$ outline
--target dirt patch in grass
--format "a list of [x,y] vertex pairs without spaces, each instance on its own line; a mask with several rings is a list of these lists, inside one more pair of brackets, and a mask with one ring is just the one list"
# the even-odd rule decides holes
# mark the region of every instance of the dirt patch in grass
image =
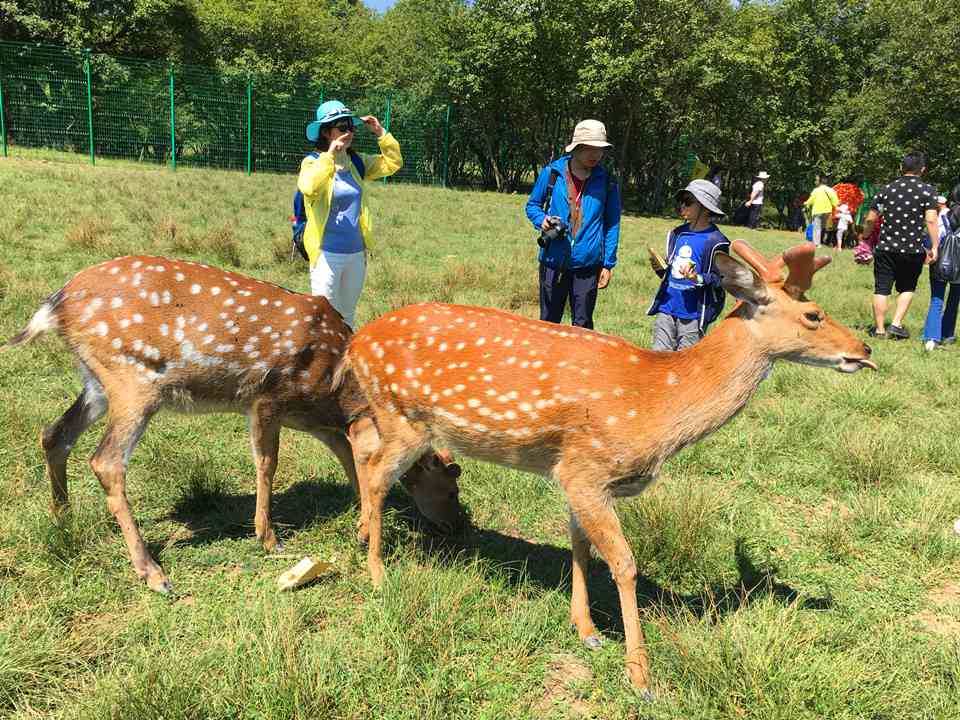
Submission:
[[948,608],[960,608],[960,582],[954,582],[932,589],[928,594],[929,599],[936,609],[922,611],[915,616],[917,621],[928,631],[934,634],[941,635],[960,636],[960,621],[947,614]]
[[593,675],[589,666],[574,655],[563,653],[552,655],[544,681],[544,694],[535,704],[533,709],[535,714],[550,717],[581,718],[595,717],[594,708],[580,696],[577,687],[593,679]]

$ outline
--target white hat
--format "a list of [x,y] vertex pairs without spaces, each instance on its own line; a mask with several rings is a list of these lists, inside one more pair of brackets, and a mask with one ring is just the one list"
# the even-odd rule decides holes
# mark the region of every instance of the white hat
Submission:
[[721,193],[720,188],[710,181],[703,179],[697,179],[690,182],[684,189],[676,193],[677,201],[686,192],[690,193],[702,206],[715,215],[723,216],[724,213],[720,206],[720,199]]
[[605,125],[598,120],[588,119],[579,122],[575,127],[571,143],[566,146],[565,151],[569,153],[573,151],[577,145],[585,145],[602,148],[611,147],[611,143],[607,142],[607,137]]
[[936,199],[938,204],[944,205],[947,204],[947,199],[946,197],[942,195],[938,195]]
[[757,175],[757,176],[760,180],[767,179],[771,176],[765,171],[760,171]]

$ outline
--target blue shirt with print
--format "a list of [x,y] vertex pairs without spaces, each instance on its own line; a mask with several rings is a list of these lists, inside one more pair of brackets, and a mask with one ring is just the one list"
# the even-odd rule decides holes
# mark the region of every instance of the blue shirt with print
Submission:
[[706,244],[711,234],[717,231],[713,225],[704,230],[696,232],[688,230],[680,232],[676,238],[676,249],[667,271],[666,298],[659,310],[674,317],[685,320],[697,319],[700,313],[696,282],[685,278],[683,272],[692,267],[696,274],[704,274],[703,263]]

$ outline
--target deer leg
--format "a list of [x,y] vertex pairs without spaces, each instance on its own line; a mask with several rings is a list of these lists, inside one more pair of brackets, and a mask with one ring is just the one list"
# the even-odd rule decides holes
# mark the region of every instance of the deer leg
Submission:
[[48,476],[51,486],[53,509],[58,513],[67,510],[69,505],[66,468],[67,460],[78,437],[105,413],[107,406],[102,390],[85,387],[68,410],[41,433],[41,443],[45,456]]
[[[352,424],[349,430],[357,466],[358,480],[361,490],[361,503],[366,506],[361,512],[361,533],[365,521],[368,534],[368,569],[374,586],[382,585],[384,574],[381,549],[382,531],[382,511],[384,502],[389,489],[422,453],[425,446],[425,439],[418,436],[408,425],[394,424],[389,435],[385,432],[384,437],[391,437],[390,443],[381,438],[371,420],[368,425],[362,421]],[[367,455],[371,441],[371,430],[377,433],[377,448]]]
[[369,418],[361,418],[352,424],[348,430],[348,434],[354,466],[357,493],[360,500],[360,514],[357,524],[357,541],[361,546],[368,547],[370,533],[369,528],[370,510],[369,481],[370,463],[375,453],[383,449],[380,435],[373,421]]
[[108,508],[114,516],[121,530],[135,570],[140,577],[144,579],[151,590],[166,594],[172,592],[172,586],[162,570],[148,552],[131,511],[125,492],[125,477],[128,460],[147,426],[152,413],[143,408],[127,413],[118,413],[113,407],[105,434],[97,450],[90,460],[90,464],[106,493]]
[[[619,521],[612,507],[611,499],[601,490],[581,485],[571,487],[567,492],[577,523],[585,535],[607,563],[617,586],[621,607],[625,635],[627,671],[632,684],[639,689],[648,691],[649,683],[648,660],[639,618],[636,590],[637,571],[634,557],[622,533]],[[578,609],[572,608],[572,615]],[[584,602],[586,601],[584,584]]]
[[594,625],[590,612],[587,582],[588,567],[590,555],[590,542],[577,520],[576,515],[571,512],[570,521],[570,531],[572,550],[572,589],[570,619],[571,623],[576,629],[581,640],[591,649],[600,649],[602,642],[602,637]]
[[281,424],[273,406],[267,401],[255,402],[249,414],[250,436],[254,462],[257,474],[257,483],[255,522],[256,537],[267,552],[282,551],[283,547],[278,541],[272,525],[271,512],[272,487],[277,465]]
[[338,459],[358,498],[360,497],[360,489],[358,483],[357,474],[351,445],[344,433],[332,431],[316,431],[311,433],[331,450]]

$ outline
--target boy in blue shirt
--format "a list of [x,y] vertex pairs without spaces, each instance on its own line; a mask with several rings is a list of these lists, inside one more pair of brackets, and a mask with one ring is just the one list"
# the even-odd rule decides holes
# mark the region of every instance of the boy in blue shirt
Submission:
[[662,280],[648,314],[655,315],[654,334],[652,349],[659,351],[677,351],[691,346],[702,338],[708,325],[719,316],[724,304],[725,296],[714,262],[717,252],[729,253],[730,243],[713,222],[724,215],[720,207],[720,188],[706,180],[694,180],[677,195],[680,216],[687,222],[668,233],[666,245],[666,267],[662,267],[651,257],[651,264]]

